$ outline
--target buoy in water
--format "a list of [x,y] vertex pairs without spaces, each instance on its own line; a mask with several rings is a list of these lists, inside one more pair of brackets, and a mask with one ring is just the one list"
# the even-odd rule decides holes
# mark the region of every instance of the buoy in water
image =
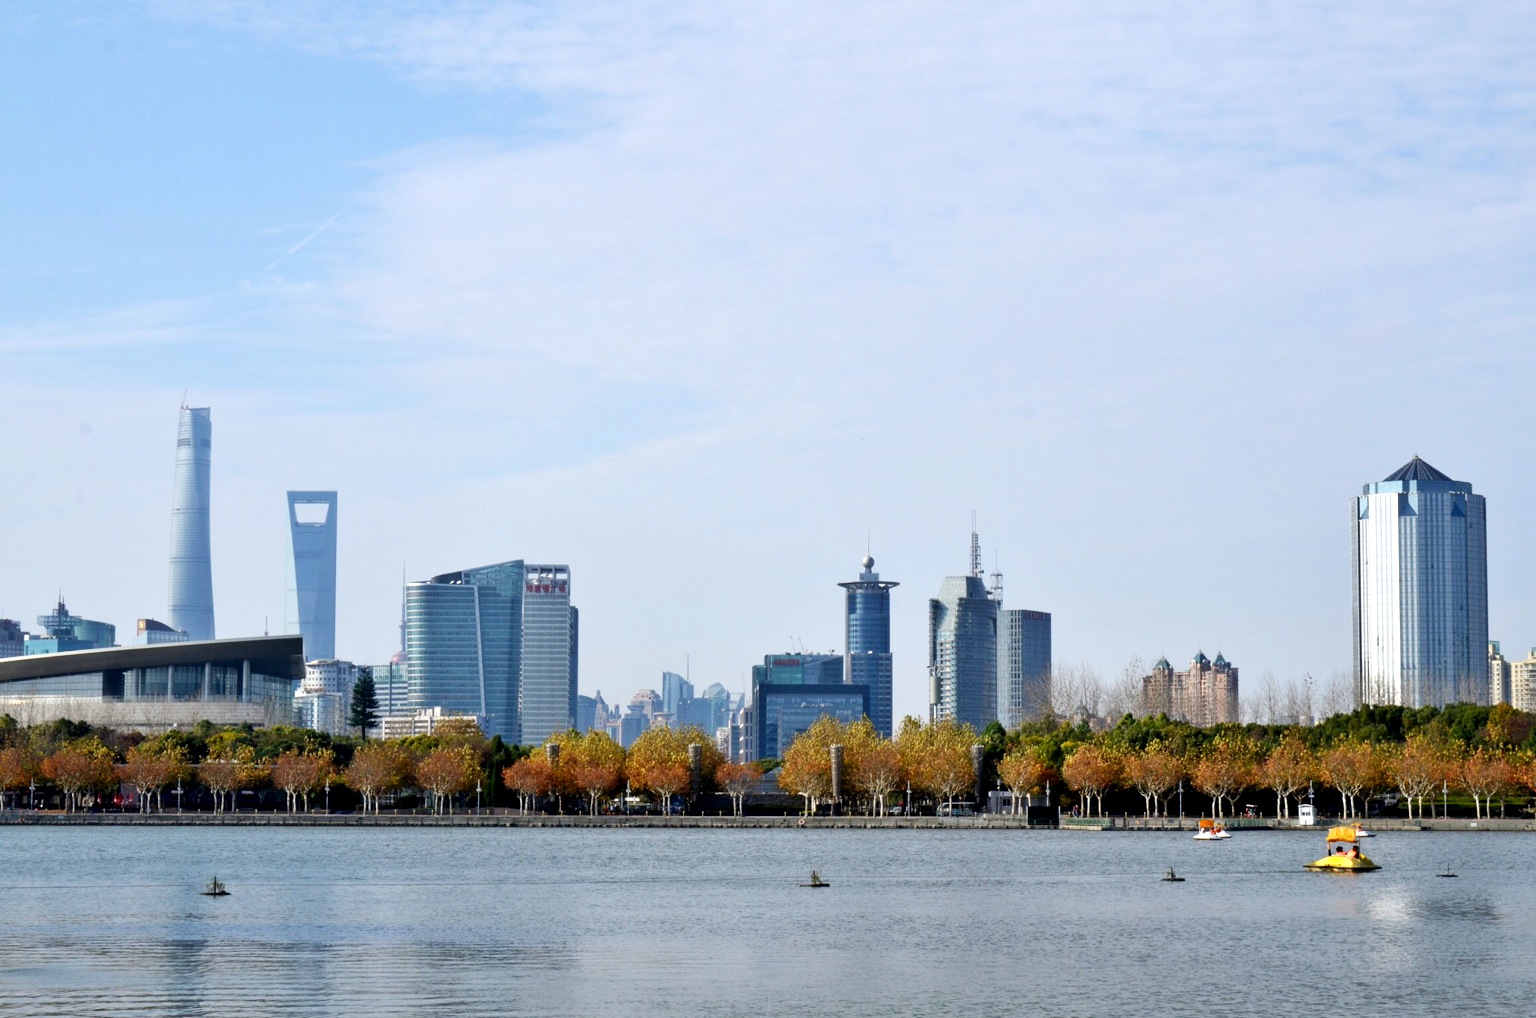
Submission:
[[823,888],[831,885],[821,878],[818,871],[813,869],[811,873],[811,879],[809,883],[803,883],[799,885],[800,887]]
[[228,896],[230,892],[226,888],[224,884],[215,876],[205,887],[199,894],[206,896]]

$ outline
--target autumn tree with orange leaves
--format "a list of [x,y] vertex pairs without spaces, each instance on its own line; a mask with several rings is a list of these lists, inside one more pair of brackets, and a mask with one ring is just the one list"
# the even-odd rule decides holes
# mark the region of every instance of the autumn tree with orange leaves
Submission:
[[1092,815],[1096,803],[1098,817],[1103,815],[1103,794],[1120,780],[1123,772],[1119,760],[1111,753],[1095,745],[1089,744],[1080,747],[1065,760],[1062,769],[1062,776],[1067,785],[1082,796],[1085,815]]

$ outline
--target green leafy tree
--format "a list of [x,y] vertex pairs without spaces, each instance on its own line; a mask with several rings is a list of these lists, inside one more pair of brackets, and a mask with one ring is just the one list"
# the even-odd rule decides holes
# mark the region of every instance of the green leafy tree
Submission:
[[350,727],[357,728],[362,738],[366,740],[368,729],[376,727],[379,719],[379,705],[371,667],[359,668],[358,676],[352,688],[351,699],[347,722]]

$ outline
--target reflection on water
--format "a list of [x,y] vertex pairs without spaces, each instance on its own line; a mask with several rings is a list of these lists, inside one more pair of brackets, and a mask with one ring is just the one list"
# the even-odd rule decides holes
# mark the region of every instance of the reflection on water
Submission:
[[[1194,844],[1184,834],[948,831],[587,831],[577,830],[5,829],[0,840],[0,1012],[16,1014],[185,1015],[795,1014],[864,1015],[977,1013],[1307,1015],[1340,993],[1380,1014],[1527,1014],[1536,995],[1536,899],[1525,874],[1536,840],[1508,834],[1383,835],[1372,847],[1383,872],[1350,877],[1300,870],[1317,853],[1310,837],[1284,832],[1245,832],[1222,844]],[[196,893],[214,871],[231,886],[230,898],[206,899]],[[834,885],[815,893],[797,887],[814,866]],[[1463,876],[1454,881],[1433,878],[1449,859]],[[1188,880],[1180,885],[1158,880],[1170,865]]]

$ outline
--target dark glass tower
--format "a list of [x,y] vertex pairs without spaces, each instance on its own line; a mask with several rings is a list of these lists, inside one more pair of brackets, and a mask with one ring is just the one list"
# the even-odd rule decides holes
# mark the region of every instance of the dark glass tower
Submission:
[[863,569],[858,580],[839,583],[846,592],[846,659],[844,683],[866,685],[870,688],[870,718],[882,737],[891,738],[893,730],[893,706],[892,702],[893,660],[890,648],[890,590],[899,584],[894,581],[882,581],[874,570],[874,559],[867,555],[861,562]]

